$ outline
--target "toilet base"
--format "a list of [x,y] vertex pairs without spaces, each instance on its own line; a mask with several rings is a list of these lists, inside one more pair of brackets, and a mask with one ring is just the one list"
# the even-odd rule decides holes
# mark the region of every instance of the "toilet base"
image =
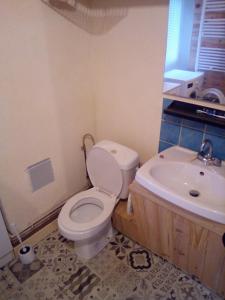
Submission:
[[113,229],[111,223],[111,219],[108,224],[97,234],[92,237],[85,240],[77,241],[74,242],[75,246],[75,251],[78,256],[79,257],[85,260],[89,259],[93,257],[99,253],[108,243],[114,234],[113,233]]

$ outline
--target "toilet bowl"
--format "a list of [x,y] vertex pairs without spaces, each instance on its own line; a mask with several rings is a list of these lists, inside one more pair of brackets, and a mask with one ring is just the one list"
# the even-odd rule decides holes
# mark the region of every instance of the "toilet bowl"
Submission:
[[124,146],[110,141],[105,140],[96,144],[90,151],[87,158],[87,168],[90,179],[94,187],[86,191],[77,194],[70,198],[62,208],[58,218],[58,225],[60,233],[68,239],[75,241],[75,250],[77,255],[85,259],[89,259],[94,256],[106,246],[113,233],[111,222],[111,216],[114,208],[119,199],[124,199],[128,197],[128,187],[134,178],[139,159],[136,152]]

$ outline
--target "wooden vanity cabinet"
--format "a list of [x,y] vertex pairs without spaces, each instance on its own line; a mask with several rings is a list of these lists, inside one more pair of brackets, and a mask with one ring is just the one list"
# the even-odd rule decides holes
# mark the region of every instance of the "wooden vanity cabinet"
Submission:
[[126,210],[126,203],[122,202],[119,203],[113,215],[113,225],[120,231],[132,239],[149,249],[153,252],[163,257],[188,273],[196,275],[205,285],[213,289],[225,298],[225,246],[223,242],[223,236],[225,233],[225,225],[210,221],[176,206],[162,199],[144,188],[134,181],[130,186],[130,190],[132,199],[133,211],[132,215],[127,215]]

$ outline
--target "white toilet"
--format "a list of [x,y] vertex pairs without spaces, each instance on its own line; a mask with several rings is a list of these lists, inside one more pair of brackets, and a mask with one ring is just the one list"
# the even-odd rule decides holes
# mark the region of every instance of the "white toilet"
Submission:
[[94,256],[106,246],[113,233],[111,222],[111,216],[114,208],[119,199],[126,199],[128,196],[128,187],[134,178],[137,167],[139,163],[139,158],[136,152],[126,147],[108,140],[105,140],[95,144],[88,154],[87,161],[87,168],[90,179],[94,187],[86,191],[81,192],[70,198],[62,208],[58,218],[58,225],[60,233],[67,238],[75,242],[75,250],[78,256],[88,259]]

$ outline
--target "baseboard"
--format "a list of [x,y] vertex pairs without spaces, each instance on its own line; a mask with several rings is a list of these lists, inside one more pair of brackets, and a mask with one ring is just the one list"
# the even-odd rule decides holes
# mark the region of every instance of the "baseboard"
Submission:
[[[57,219],[55,219],[55,220],[44,227],[35,233],[30,236],[30,237],[23,241],[24,245],[29,245],[33,247],[34,246],[37,244],[47,236],[53,232],[58,229]],[[19,244],[13,248],[14,254],[17,258],[20,249],[21,247],[21,245]]]
[[[20,232],[20,234],[22,241],[26,240],[32,236],[34,234],[52,222],[57,219],[59,213],[61,209],[65,202],[62,203],[62,204],[45,216],[24,230],[25,231]],[[18,245],[19,245],[19,241],[17,237],[15,236],[13,236],[9,239],[11,239],[12,246],[15,247]]]
[[[66,199],[56,208],[43,217],[27,228],[21,232],[20,233],[20,234],[22,241],[26,240],[32,236],[34,234],[52,222],[57,219],[57,218],[62,207],[68,199],[69,199],[76,194],[76,193]],[[16,247],[18,244],[19,246],[19,241],[17,237],[15,236],[11,236],[10,239],[13,247]],[[78,191],[78,193],[85,190],[89,189],[91,187],[88,185],[80,191]]]

